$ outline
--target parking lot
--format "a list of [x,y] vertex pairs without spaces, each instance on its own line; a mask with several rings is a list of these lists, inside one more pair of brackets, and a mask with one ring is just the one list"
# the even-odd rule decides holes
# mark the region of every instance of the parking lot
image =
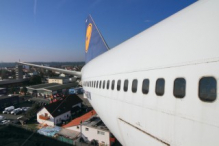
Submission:
[[17,115],[7,114],[0,114],[2,116],[6,118],[4,119],[13,120],[14,120],[23,115],[21,114]]
[[[11,123],[19,123],[19,120],[17,119],[19,119],[24,115],[26,111],[22,110],[24,111],[21,111],[15,115],[13,114],[11,114],[11,112],[6,114],[7,113],[3,114],[3,111],[5,110],[1,110],[0,113],[0,117],[3,116],[3,119],[0,118],[0,125],[4,124],[5,121],[3,120],[7,120],[6,124]],[[33,103],[32,102],[24,101],[26,102],[19,103],[19,104],[14,106],[14,109],[20,108],[23,109],[21,108],[25,109],[22,107],[32,107]]]

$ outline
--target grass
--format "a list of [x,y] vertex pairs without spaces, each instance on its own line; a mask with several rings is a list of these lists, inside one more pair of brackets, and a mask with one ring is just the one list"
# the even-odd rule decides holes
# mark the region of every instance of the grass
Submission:
[[29,130],[34,131],[38,130],[37,126],[38,128],[38,124],[34,123],[30,124],[26,124],[22,126],[24,128]]
[[[19,146],[23,144],[24,144],[24,146],[70,146],[69,144],[61,142],[53,138],[47,137],[46,137],[35,132],[33,135],[33,132],[22,128],[17,126],[9,125],[7,126],[0,126],[0,146]],[[34,124],[30,124],[33,126],[34,126]],[[30,136],[31,134],[31,138]],[[25,144],[24,143],[25,141]]]

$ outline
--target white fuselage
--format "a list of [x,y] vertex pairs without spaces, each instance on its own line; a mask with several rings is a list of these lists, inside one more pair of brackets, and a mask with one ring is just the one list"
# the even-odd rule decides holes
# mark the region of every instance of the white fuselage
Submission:
[[[199,82],[202,77],[214,77],[218,85],[219,81],[219,1],[215,0],[203,0],[195,3],[134,37],[92,60],[82,69],[82,81],[85,92],[90,94],[89,101],[110,130],[123,145],[136,146],[148,146],[171,145],[177,146],[186,145],[192,146],[197,145],[219,145],[219,103],[218,98],[212,102],[202,101],[199,97]],[[182,98],[177,98],[173,95],[174,79],[183,77],[186,81],[186,95]],[[155,85],[158,78],[163,78],[165,81],[165,89],[163,96],[158,96],[155,92]],[[148,94],[142,94],[142,83],[144,79],[149,79],[149,90]],[[138,82],[137,93],[132,93],[132,82],[136,78]],[[96,88],[96,82],[105,81],[105,88]],[[128,90],[124,92],[124,80],[128,80]],[[117,81],[121,79],[121,88],[119,92],[117,89]],[[114,90],[111,89],[112,80],[115,80],[115,86]],[[106,84],[109,79],[110,83],[108,90]],[[217,94],[219,90],[219,86],[217,87]],[[95,86],[89,83],[95,83]]]

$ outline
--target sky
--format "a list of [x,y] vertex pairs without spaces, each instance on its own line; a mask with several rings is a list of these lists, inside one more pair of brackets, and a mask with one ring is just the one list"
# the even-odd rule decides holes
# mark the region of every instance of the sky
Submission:
[[24,62],[79,62],[84,61],[85,53],[85,20],[90,13],[91,15],[109,47],[112,48],[157,23],[195,2],[197,0],[0,0],[0,62],[16,62],[20,60]]

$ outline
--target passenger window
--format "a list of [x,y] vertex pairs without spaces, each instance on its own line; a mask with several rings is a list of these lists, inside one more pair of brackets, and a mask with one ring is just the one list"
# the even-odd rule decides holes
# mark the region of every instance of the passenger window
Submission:
[[114,90],[115,80],[113,80],[111,85],[111,89]]
[[94,89],[96,85],[96,81],[94,81],[94,87],[93,85]]
[[142,85],[142,90],[143,94],[148,94],[149,90],[149,79],[144,79]]
[[97,81],[96,84],[96,88],[98,88],[98,82],[100,81]]
[[132,83],[132,92],[135,93],[137,92],[137,86],[138,82],[137,79],[134,79]]
[[105,79],[103,82],[103,89],[105,89]]
[[110,81],[108,79],[107,84],[107,89],[109,89],[109,87]]
[[184,78],[177,78],[176,80],[175,78],[174,85],[173,93],[176,98],[183,98],[185,96],[186,82]]
[[177,78],[176,80],[175,78],[173,90],[173,95],[177,98],[183,98],[186,94],[186,80],[183,78]]
[[120,91],[121,84],[121,80],[118,80],[117,85],[117,90]]
[[204,77],[200,79],[199,84],[199,98],[203,101],[214,101],[216,99],[217,87],[216,79],[213,77]]
[[99,86],[100,89],[101,87],[101,85],[102,81],[100,81]]
[[160,79],[157,79],[156,83],[156,87],[155,91],[158,96],[162,96],[164,94],[165,84],[165,80],[162,78],[158,78]]
[[124,91],[126,92],[128,89],[128,80],[126,79],[124,83]]

